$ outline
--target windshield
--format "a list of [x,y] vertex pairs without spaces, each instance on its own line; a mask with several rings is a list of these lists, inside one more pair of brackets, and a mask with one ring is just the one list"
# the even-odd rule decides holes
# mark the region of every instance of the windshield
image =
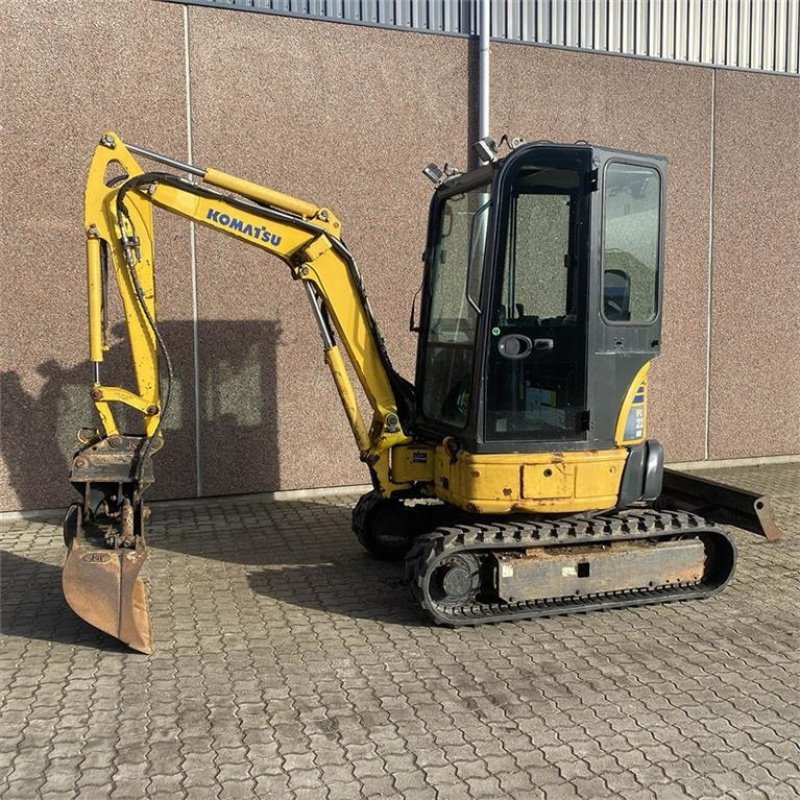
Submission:
[[473,358],[483,272],[491,197],[488,183],[472,190],[454,195],[444,201],[436,244],[428,275],[427,289],[429,297],[423,368],[423,413],[426,418],[460,429],[467,425]]

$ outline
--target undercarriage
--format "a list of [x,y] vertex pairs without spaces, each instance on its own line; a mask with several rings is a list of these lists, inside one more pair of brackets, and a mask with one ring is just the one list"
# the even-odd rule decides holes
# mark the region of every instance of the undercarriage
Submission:
[[735,546],[725,532],[693,514],[646,509],[614,512],[583,519],[576,518],[548,521],[529,518],[495,520],[443,528],[419,538],[406,558],[405,574],[418,605],[437,623],[455,626],[524,619],[593,610],[702,598],[722,588],[732,576],[735,563]]

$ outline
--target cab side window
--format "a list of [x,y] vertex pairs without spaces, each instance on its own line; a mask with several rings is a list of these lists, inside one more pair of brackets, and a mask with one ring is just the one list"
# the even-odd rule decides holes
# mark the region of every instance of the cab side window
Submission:
[[603,231],[603,309],[606,320],[611,323],[648,323],[654,320],[658,311],[657,302],[659,259],[661,184],[659,173],[654,168],[614,162],[606,168]]

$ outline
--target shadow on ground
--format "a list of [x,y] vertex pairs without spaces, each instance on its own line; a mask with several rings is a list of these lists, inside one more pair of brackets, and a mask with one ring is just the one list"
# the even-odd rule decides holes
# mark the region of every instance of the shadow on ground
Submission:
[[386,564],[375,560],[366,555],[355,554],[350,557],[323,563],[311,563],[277,564],[247,573],[248,582],[254,593],[291,606],[359,619],[406,625],[422,625],[426,624],[402,578],[402,564]]
[[131,652],[125,645],[82,621],[69,607],[63,597],[61,589],[61,567],[6,552],[0,552],[0,634],[5,635],[82,646],[109,652]]
[[[241,565],[245,570],[249,586],[255,594],[292,606],[376,621],[412,624],[422,622],[403,579],[403,564],[382,562],[369,556],[358,542],[351,528],[351,507],[347,503],[351,498],[342,496],[341,505],[315,501],[230,501],[204,505],[206,512],[199,516],[189,508],[155,508],[151,535],[151,576],[163,549],[213,561],[220,565],[219,580],[223,580],[224,564]],[[158,592],[157,578],[151,577],[151,593]]]
[[[254,497],[199,501],[197,505],[155,504],[148,540],[152,551],[146,572],[152,607],[161,614],[174,587],[182,582],[204,587],[210,598],[244,584],[245,596],[236,600],[245,607],[254,604],[256,613],[266,617],[273,613],[267,606],[284,607],[287,614],[302,610],[377,622],[417,627],[429,625],[403,581],[403,564],[377,561],[365,552],[351,531],[351,511],[357,496],[345,494],[323,498],[276,501]],[[76,617],[62,599],[59,567],[6,553],[2,566],[2,605],[0,630],[3,634],[78,644],[109,650],[117,648],[115,641],[95,631]],[[778,470],[751,470],[741,475],[735,471],[715,472],[714,477],[772,490],[777,522],[788,532],[795,528],[797,516],[795,495],[800,468],[784,465]],[[763,546],[782,549],[791,546],[791,532],[782,543]],[[59,537],[60,519],[53,516],[54,536]]]

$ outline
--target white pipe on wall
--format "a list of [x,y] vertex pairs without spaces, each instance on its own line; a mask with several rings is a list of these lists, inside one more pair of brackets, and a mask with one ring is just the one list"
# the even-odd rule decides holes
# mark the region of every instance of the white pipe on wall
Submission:
[[491,14],[491,0],[479,0],[479,107],[478,137],[482,138],[490,135],[490,36]]

